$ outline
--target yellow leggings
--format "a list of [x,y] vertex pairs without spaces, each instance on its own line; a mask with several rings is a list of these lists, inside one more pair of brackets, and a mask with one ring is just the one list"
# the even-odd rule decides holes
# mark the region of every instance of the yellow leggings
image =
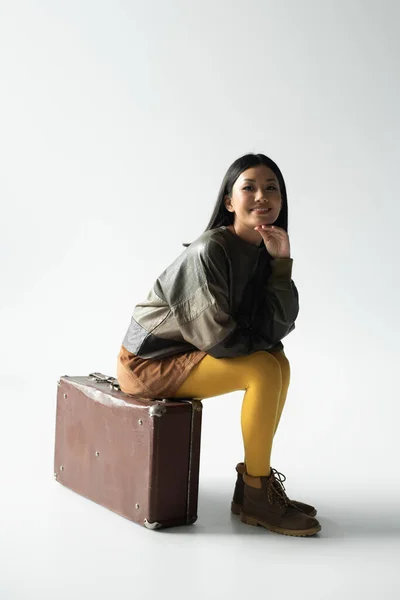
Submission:
[[290,380],[290,365],[284,351],[269,352],[265,351],[258,351],[248,355],[234,358],[221,358],[217,359],[207,354],[193,369],[186,380],[173,397],[183,397],[202,398],[213,397],[238,390],[245,390],[241,413],[241,424],[247,474],[254,476],[270,475],[270,461],[273,438],[277,429],[286,398]]

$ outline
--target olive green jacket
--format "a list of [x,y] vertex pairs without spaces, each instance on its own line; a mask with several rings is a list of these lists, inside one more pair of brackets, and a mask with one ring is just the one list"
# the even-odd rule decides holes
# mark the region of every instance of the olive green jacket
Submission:
[[283,350],[281,340],[293,330],[299,310],[298,291],[292,278],[293,258],[271,258],[263,241],[258,247],[244,240],[224,226],[205,232],[179,255],[159,276],[144,300],[136,304],[122,344],[130,352],[145,359],[161,358],[195,350],[201,350],[216,358],[234,357],[247,355],[258,350]]

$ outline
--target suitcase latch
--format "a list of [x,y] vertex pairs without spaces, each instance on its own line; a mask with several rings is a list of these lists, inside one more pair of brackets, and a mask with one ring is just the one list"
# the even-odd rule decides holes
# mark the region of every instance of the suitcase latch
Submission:
[[121,389],[117,379],[116,378],[111,376],[107,376],[99,372],[89,373],[89,377],[99,383],[108,383],[111,390],[121,391]]

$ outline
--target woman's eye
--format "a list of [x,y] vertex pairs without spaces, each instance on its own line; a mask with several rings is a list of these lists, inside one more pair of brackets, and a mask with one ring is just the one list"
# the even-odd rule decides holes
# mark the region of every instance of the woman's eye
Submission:
[[[245,190],[250,188],[253,186],[245,186],[243,189]],[[276,189],[276,187],[272,185],[270,186],[267,187],[269,188]]]

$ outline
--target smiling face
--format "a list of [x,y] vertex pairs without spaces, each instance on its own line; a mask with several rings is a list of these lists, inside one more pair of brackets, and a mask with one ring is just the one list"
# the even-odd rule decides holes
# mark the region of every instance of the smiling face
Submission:
[[[253,227],[265,224],[269,225],[274,223],[278,217],[282,206],[282,200],[279,186],[277,178],[273,171],[265,165],[261,165],[244,170],[234,183],[231,196],[225,196],[225,206],[229,211],[234,213],[234,220],[233,227],[228,227],[242,238],[251,243],[258,245],[262,242],[262,237]],[[262,212],[255,210],[255,208],[262,209],[270,208],[269,212]]]

